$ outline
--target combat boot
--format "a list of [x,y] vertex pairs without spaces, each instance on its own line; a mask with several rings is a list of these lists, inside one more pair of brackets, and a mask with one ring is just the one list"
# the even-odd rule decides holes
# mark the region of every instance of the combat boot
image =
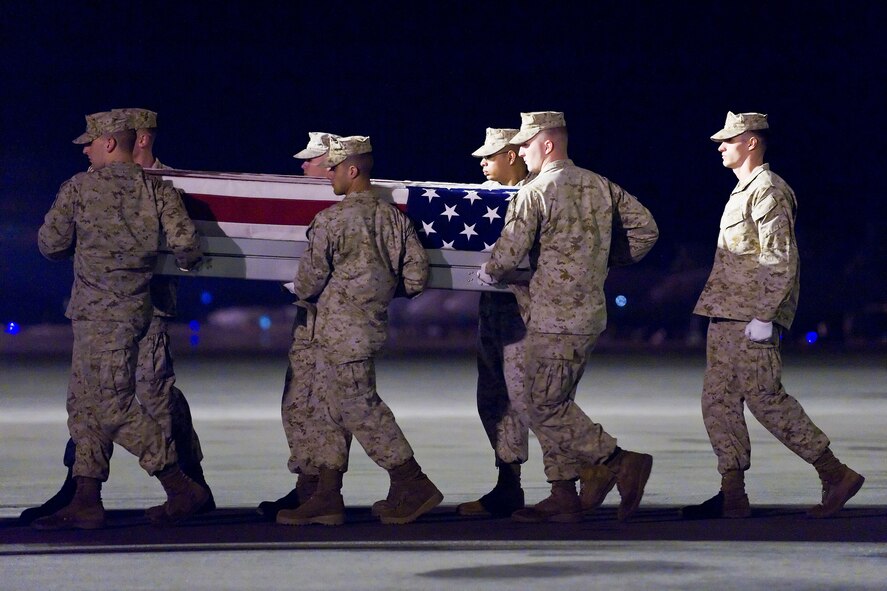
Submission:
[[207,513],[216,509],[213,493],[206,481],[204,473],[201,465],[198,463],[192,466],[182,466],[183,472],[192,480],[205,489],[208,494],[208,499],[200,508],[197,513],[202,514]]
[[164,504],[146,509],[146,515],[151,522],[156,525],[166,525],[178,522],[199,513],[210,497],[210,493],[203,487],[187,476],[176,464],[155,474],[160,481],[167,495],[167,500]]
[[525,495],[520,483],[521,464],[517,463],[503,463],[498,466],[498,477],[497,482],[493,489],[478,500],[459,504],[457,508],[457,514],[465,516],[508,517],[514,512],[523,508],[525,504]]
[[444,496],[423,472],[414,458],[411,458],[404,463],[389,470],[389,474],[391,481],[388,495],[385,500],[374,505],[378,516],[383,524],[405,524],[414,521],[422,515],[430,511],[442,502]]
[[653,459],[651,455],[624,450],[617,447],[611,456],[603,463],[616,475],[616,485],[621,497],[621,501],[617,513],[618,521],[625,521],[631,517],[637,509],[643,496],[644,490],[652,468]]
[[105,511],[101,499],[101,482],[97,479],[85,477],[74,477],[75,492],[70,504],[51,515],[36,519],[30,524],[34,528],[40,530],[82,529],[99,529],[105,526]]
[[582,522],[583,516],[580,499],[576,491],[575,481],[570,480],[558,480],[551,483],[551,495],[534,506],[516,511],[511,515],[512,520],[524,523],[540,523],[544,522],[567,523]]
[[311,475],[303,473],[299,473],[295,487],[288,493],[275,501],[264,501],[259,504],[256,510],[258,514],[270,520],[275,520],[279,511],[299,508],[300,504],[306,501],[313,495],[317,488],[319,475]]
[[276,515],[276,523],[284,525],[300,525],[317,524],[335,526],[344,524],[345,520],[344,500],[341,493],[343,473],[333,469],[321,468],[318,476],[314,493],[296,508],[279,510]]
[[72,468],[69,466],[66,478],[61,488],[55,495],[39,506],[26,509],[20,514],[19,521],[23,524],[29,524],[39,518],[48,516],[53,514],[70,504],[74,496],[76,489],[76,484],[72,474]]
[[580,490],[579,495],[583,512],[587,515],[592,513],[603,504],[606,497],[616,484],[616,474],[603,464],[585,466],[580,471]]
[[713,497],[698,505],[685,506],[681,510],[682,517],[688,520],[726,518],[734,519],[750,517],[751,513],[750,503],[744,487],[744,470],[730,470],[722,475],[721,490]]
[[824,518],[833,516],[839,512],[850,498],[854,496],[862,488],[865,478],[837,460],[831,451],[827,449],[825,453],[814,463],[822,483],[822,502],[808,511],[808,516],[815,518]]

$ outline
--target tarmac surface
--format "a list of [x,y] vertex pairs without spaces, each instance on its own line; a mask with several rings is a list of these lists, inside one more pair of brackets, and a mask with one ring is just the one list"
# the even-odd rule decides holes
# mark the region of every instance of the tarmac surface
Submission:
[[[292,487],[293,477],[285,469],[287,451],[278,414],[285,360],[275,356],[207,358],[183,354],[177,361],[178,384],[188,397],[205,454],[204,467],[219,509],[175,527],[158,528],[147,523],[142,509],[164,501],[161,486],[138,468],[135,458],[117,447],[103,495],[110,519],[103,530],[44,532],[17,523],[19,511],[55,493],[65,474],[60,458],[67,438],[63,399],[68,367],[65,359],[0,357],[0,589],[599,589],[887,589],[887,362],[882,354],[787,355],[784,384],[828,435],[839,458],[867,477],[864,488],[835,519],[808,519],[805,510],[819,501],[819,483],[814,470],[783,447],[749,416],[754,462],[746,478],[754,512],[750,519],[685,521],[678,516],[681,505],[700,502],[716,492],[719,480],[700,416],[699,398],[704,360],[697,355],[594,355],[577,394],[578,403],[626,447],[654,454],[654,468],[639,512],[626,524],[614,519],[619,495],[614,489],[601,509],[578,524],[520,524],[507,519],[461,518],[454,506],[485,493],[496,479],[492,456],[474,409],[474,362],[470,354],[382,358],[378,365],[379,391],[397,417],[424,469],[446,495],[442,505],[413,524],[386,527],[370,516],[369,506],[387,491],[387,475],[355,444],[343,491],[348,511],[344,527],[282,526],[264,521],[254,510],[259,501],[279,497]],[[538,444],[531,439],[531,456],[522,473],[528,504],[547,496]]]

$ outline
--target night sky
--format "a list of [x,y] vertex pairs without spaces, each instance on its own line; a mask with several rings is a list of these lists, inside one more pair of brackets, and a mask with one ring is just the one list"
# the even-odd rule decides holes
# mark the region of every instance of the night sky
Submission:
[[[61,302],[70,288],[70,264],[46,262],[36,251],[36,231],[61,182],[88,165],[73,139],[83,131],[85,114],[117,107],[146,107],[159,112],[160,133],[155,152],[165,164],[196,170],[299,174],[299,162],[291,156],[306,143],[308,130],[372,136],[378,178],[482,183],[479,162],[469,154],[482,143],[485,127],[519,127],[521,111],[554,110],[566,112],[572,160],[620,184],[650,208],[661,227],[661,241],[642,264],[652,273],[711,264],[723,204],[735,183],[708,137],[722,126],[727,110],[768,112],[773,133],[767,161],[798,193],[802,280],[800,315],[810,320],[885,299],[884,184],[882,177],[885,107],[885,11],[881,2],[589,2],[567,9],[560,3],[497,3],[430,3],[414,9],[383,3],[288,2],[144,3],[4,3],[2,25],[2,159],[0,163],[0,321],[62,320]],[[231,280],[223,288],[228,297],[262,298],[278,291]]]

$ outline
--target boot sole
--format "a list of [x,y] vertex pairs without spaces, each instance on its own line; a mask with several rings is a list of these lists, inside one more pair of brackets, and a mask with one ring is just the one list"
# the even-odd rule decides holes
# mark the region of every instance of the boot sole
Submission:
[[647,454],[642,454],[644,460],[641,466],[638,488],[638,493],[633,501],[628,505],[620,505],[617,517],[619,521],[626,521],[635,513],[639,506],[642,499],[646,484],[651,473],[653,461],[653,457]]
[[827,518],[835,515],[842,510],[845,504],[859,492],[865,481],[863,476],[859,475],[859,477],[849,490],[849,493],[840,505],[832,510],[820,513],[816,510],[823,506],[819,505],[808,511],[808,516],[814,518]]
[[294,526],[315,524],[329,526],[337,526],[345,524],[345,514],[331,514],[327,515],[304,518],[289,518],[278,516],[275,523],[282,525],[290,525]]
[[90,530],[103,529],[105,526],[105,520],[99,521],[78,521],[80,522],[70,521],[55,522],[48,524],[42,524],[34,522],[30,523],[33,529],[44,531],[63,530],[70,530],[74,529],[85,530]]
[[398,525],[410,523],[422,515],[428,512],[440,504],[444,498],[442,493],[437,492],[424,503],[415,511],[411,515],[403,517],[384,516],[380,516],[381,523],[386,524]]

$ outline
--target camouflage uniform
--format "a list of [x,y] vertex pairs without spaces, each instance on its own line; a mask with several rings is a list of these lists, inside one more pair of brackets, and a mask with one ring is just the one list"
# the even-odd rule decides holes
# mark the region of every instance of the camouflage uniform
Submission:
[[[781,336],[791,325],[797,308],[799,288],[799,260],[794,228],[797,203],[794,193],[784,181],[764,164],[755,169],[748,178],[739,182],[731,194],[721,219],[720,230],[713,268],[694,310],[695,314],[710,317],[707,340],[707,367],[704,380],[702,401],[703,417],[722,474],[732,470],[747,470],[750,465],[750,442],[743,409],[744,402],[758,421],[791,450],[811,464],[829,447],[829,439],[809,418],[796,400],[786,393],[781,383],[782,362],[779,349]],[[773,336],[766,342],[751,341],[744,334],[745,325],[754,318],[774,324]]]
[[[581,465],[599,464],[615,452],[616,440],[590,419],[574,401],[577,386],[585,367],[588,355],[606,324],[606,310],[603,287],[612,255],[619,254],[619,264],[641,259],[652,247],[658,237],[658,229],[648,210],[619,186],[592,172],[575,166],[571,160],[565,159],[545,164],[536,178],[522,187],[509,206],[502,234],[494,246],[485,271],[497,281],[507,281],[508,275],[528,254],[533,273],[529,286],[527,386],[530,426],[542,446],[546,475],[549,481],[576,480]],[[611,244],[614,224],[625,231],[628,245]]]
[[[496,465],[524,463],[528,460],[529,427],[527,417],[526,386],[526,329],[518,300],[514,292],[494,291],[485,291],[480,293],[477,350],[478,379],[476,396],[479,415],[483,426],[495,453]],[[495,181],[486,181],[480,186],[492,188],[502,188],[501,184]],[[515,285],[512,290],[521,289]],[[525,184],[522,180],[517,186]]]
[[75,338],[68,401],[70,434],[76,445],[74,475],[106,480],[113,441],[140,457],[140,464],[151,475],[176,462],[176,454],[158,422],[138,403],[135,394],[135,376],[139,339],[145,335],[152,316],[150,285],[162,231],[182,267],[189,268],[201,257],[197,235],[178,194],[170,185],[146,178],[140,166],[130,163],[111,163],[99,170],[79,174],[63,184],[37,235],[40,252],[49,259],[64,259],[73,253],[75,278],[66,315],[71,319]]
[[313,443],[312,465],[342,472],[347,465],[347,434],[352,433],[376,463],[386,469],[395,468],[413,457],[413,451],[396,422],[393,414],[376,392],[374,359],[387,337],[387,306],[397,291],[408,296],[421,293],[427,280],[428,270],[427,255],[417,238],[411,221],[395,207],[381,202],[371,190],[346,195],[341,201],[317,214],[308,229],[309,245],[301,260],[293,289],[300,299],[317,302],[314,337],[315,382],[328,385],[311,393],[317,404],[308,405],[317,414],[305,427]]

